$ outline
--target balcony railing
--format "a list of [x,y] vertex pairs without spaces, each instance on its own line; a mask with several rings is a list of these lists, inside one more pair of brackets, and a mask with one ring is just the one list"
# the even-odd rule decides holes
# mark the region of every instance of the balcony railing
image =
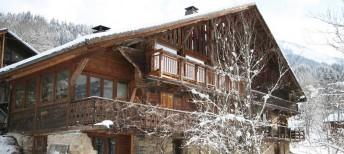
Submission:
[[152,54],[151,62],[151,66],[152,74],[159,75],[157,76],[175,79],[183,82],[187,82],[189,83],[203,85],[209,87],[215,87],[217,80],[216,78],[218,77],[215,73],[214,69],[206,65],[189,60],[184,57],[166,52],[162,50],[157,50],[156,52]]
[[185,130],[188,126],[192,125],[195,121],[191,112],[176,110],[141,104],[101,98],[95,97],[91,97],[86,99],[71,103],[70,109],[69,120],[69,126],[88,125],[92,125],[96,123],[100,122],[104,120],[110,120],[114,121],[114,128],[119,129],[126,129],[133,128],[149,130],[149,129],[153,129],[157,130],[162,129],[167,130],[163,127],[169,126],[170,129],[181,131]]
[[303,129],[301,128],[296,128],[292,129],[287,127],[287,126],[276,125],[274,126],[266,126],[262,127],[264,135],[264,139],[269,140],[275,140],[294,141],[301,141],[305,139],[305,134]]
[[[96,123],[106,120],[110,120],[114,121],[113,129],[118,129],[122,130],[125,129],[152,130],[157,131],[155,130],[173,131],[171,132],[181,133],[197,123],[197,119],[193,112],[169,109],[155,106],[141,104],[95,97],[92,97],[71,103],[69,109],[68,125],[70,126],[87,125],[92,126]],[[256,128],[264,134],[264,139],[271,140],[299,141],[304,139],[305,135],[303,129],[291,129],[285,126],[277,125],[272,126],[264,126]]]
[[[238,91],[240,94],[244,94],[245,84],[239,81],[231,81],[230,77],[226,75],[217,74],[213,68],[209,66],[189,60],[184,57],[166,52],[161,49],[152,54],[151,69],[152,70],[151,74],[161,77],[197,85],[203,86],[207,88],[218,89],[229,92],[229,91],[234,90]],[[297,113],[297,105],[293,102],[286,100],[280,98],[275,96],[271,96],[267,101],[268,106],[285,110],[291,111]],[[252,93],[254,99],[258,105],[262,105],[262,102],[264,102],[263,98],[266,94],[265,93],[253,90]]]
[[[284,109],[292,111],[297,112],[298,108],[296,103],[280,98],[272,95],[270,95],[266,103],[271,106],[273,107],[277,107],[281,109]],[[264,102],[264,96],[268,94],[261,92],[260,91],[252,90],[253,99],[258,102],[256,103],[261,105],[262,102]]]

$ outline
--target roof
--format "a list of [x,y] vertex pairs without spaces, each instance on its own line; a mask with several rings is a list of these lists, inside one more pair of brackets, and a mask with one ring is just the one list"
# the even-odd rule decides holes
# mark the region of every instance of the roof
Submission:
[[15,34],[15,33],[11,31],[6,28],[2,28],[1,27],[0,32],[7,32],[5,33],[13,37],[17,40],[22,44],[28,48],[29,48],[29,50],[33,52],[35,54],[39,54],[40,52],[38,51],[26,42],[21,38]]
[[114,31],[112,30],[100,33],[96,33],[84,36],[62,45],[46,51],[40,53],[36,55],[13,64],[7,66],[0,69],[0,76],[35,63],[42,61],[55,56],[59,55],[86,44],[91,44],[107,40],[124,37],[135,36],[142,34],[151,33],[151,34],[158,33],[164,31],[168,28],[176,26],[182,26],[202,21],[208,20],[212,18],[217,17],[231,13],[235,13],[252,8],[256,8],[256,6],[253,2],[248,4],[242,5],[225,9],[219,11],[194,14],[186,16],[184,16],[178,20],[158,25],[154,25],[149,27],[144,26],[135,30]]
[[[256,9],[258,13],[260,18],[262,19],[262,23],[266,29],[267,33],[272,36],[271,32],[268,28],[263,18],[260,14],[257,7],[254,3],[251,3],[219,10],[211,12],[206,12],[188,15],[172,21],[167,22],[163,24],[159,24],[150,26],[144,25],[133,30],[125,30],[117,31],[111,30],[104,32],[100,33],[96,33],[84,36],[60,46],[43,52],[37,55],[0,69],[0,76],[30,65],[53,57],[75,49],[84,45],[88,45],[98,43],[104,41],[119,39],[126,38],[124,39],[133,38],[139,36],[145,35],[145,36],[162,32],[171,29],[203,21],[233,13],[239,12],[252,9]],[[296,82],[297,86],[302,90],[301,86],[298,83],[292,71],[291,72],[293,77]],[[273,39],[275,43],[279,50],[280,50],[276,41]]]

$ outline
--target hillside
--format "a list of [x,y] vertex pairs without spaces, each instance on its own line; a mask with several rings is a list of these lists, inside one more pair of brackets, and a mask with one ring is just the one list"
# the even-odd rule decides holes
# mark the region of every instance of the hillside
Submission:
[[92,33],[91,26],[62,22],[54,19],[49,21],[45,18],[38,15],[34,15],[29,12],[24,13],[14,14],[10,13],[6,14],[0,13],[0,28],[7,28],[14,32],[24,40],[30,44],[39,51],[44,51],[63,44],[72,40],[80,36]]

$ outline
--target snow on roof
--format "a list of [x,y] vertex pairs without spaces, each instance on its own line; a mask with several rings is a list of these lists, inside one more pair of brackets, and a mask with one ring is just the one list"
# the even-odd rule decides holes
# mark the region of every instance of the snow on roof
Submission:
[[338,111],[333,113],[332,113],[327,116],[324,121],[325,122],[344,122],[344,111]]
[[14,37],[16,38],[14,39],[16,39],[26,46],[35,53],[37,54],[41,53],[38,51],[29,44],[26,42],[21,38],[13,32],[9,30],[6,28],[1,28],[0,31],[6,31],[7,32]]
[[213,11],[213,10],[205,12],[190,15],[181,17],[177,19],[170,19],[172,20],[162,24],[144,25],[133,30],[129,28],[125,30],[116,31],[112,30],[100,33],[97,33],[84,36],[60,46],[54,48],[40,53],[32,57],[23,60],[13,64],[7,66],[0,69],[0,75],[2,75],[37,62],[41,61],[60,54],[85,44],[94,43],[104,40],[124,36],[129,36],[144,32],[153,32],[159,30],[159,28],[166,28],[167,26],[171,26],[184,23],[192,22],[196,22],[202,20],[206,20],[209,18],[236,12],[248,9],[253,6],[257,6],[253,3],[250,3],[242,5],[228,8],[216,9],[219,11]]

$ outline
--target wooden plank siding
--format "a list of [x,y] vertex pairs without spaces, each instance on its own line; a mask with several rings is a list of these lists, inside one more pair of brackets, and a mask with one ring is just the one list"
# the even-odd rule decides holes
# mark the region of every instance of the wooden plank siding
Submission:
[[[34,105],[25,105],[25,101],[22,106],[16,107],[14,102],[11,103],[11,114],[10,112],[11,120],[9,126],[11,130],[22,131],[47,130],[57,128],[63,128],[67,127],[69,112],[68,110],[73,99],[74,93],[74,87],[70,85],[68,87],[68,97],[62,100],[58,99],[55,99],[56,94],[56,90],[53,90],[53,100],[50,102],[41,102],[41,96],[42,94],[41,79],[43,75],[54,74],[53,83],[56,83],[56,72],[63,70],[69,70],[70,74],[69,79],[77,68],[78,64],[84,59],[83,57],[68,61],[59,65],[55,65],[26,76],[11,81],[12,85],[22,84],[31,79],[36,79],[37,83],[36,96],[36,101]],[[102,78],[116,82],[123,82],[130,83],[134,78],[134,69],[129,62],[124,59],[120,53],[109,50],[107,51],[100,51],[99,53],[88,56],[88,61],[84,69],[79,73]],[[14,91],[12,91],[13,102],[16,98],[15,97]],[[54,84],[53,89],[56,89],[56,84]],[[134,85],[129,85],[129,87],[133,87]],[[130,94],[131,90],[132,89],[128,89]],[[115,91],[115,84],[113,88]]]

